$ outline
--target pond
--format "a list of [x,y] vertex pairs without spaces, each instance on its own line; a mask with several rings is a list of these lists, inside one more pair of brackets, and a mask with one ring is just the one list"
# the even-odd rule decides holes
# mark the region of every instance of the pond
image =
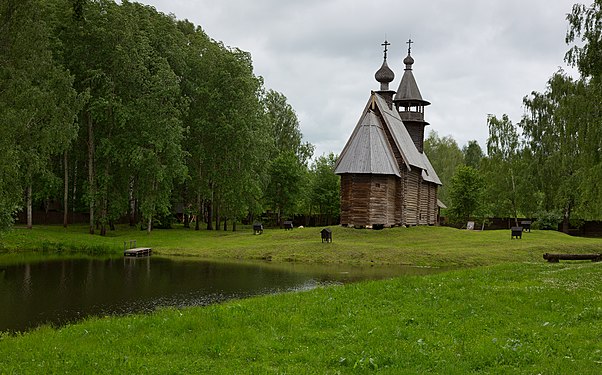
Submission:
[[32,259],[27,257],[17,260],[0,257],[0,331],[25,331],[44,324],[58,326],[90,316],[119,315],[140,312],[150,312],[159,307],[171,306],[178,307],[206,305],[227,300],[259,295],[311,289],[321,285],[338,284],[364,280],[388,278],[405,274],[424,274],[436,272],[441,269],[418,268],[405,266],[372,267],[284,264],[274,264],[267,262],[247,262],[231,263],[211,262],[188,258],[170,258],[154,256],[143,258],[56,258],[42,259],[38,256]]

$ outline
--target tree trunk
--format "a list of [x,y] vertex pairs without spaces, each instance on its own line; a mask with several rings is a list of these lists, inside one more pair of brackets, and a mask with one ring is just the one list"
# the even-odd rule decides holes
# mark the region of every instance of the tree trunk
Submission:
[[27,215],[27,229],[32,229],[32,186],[30,183],[27,188],[26,195]]
[[134,227],[136,224],[136,201],[134,197],[134,178],[130,176],[129,186],[129,190],[128,194],[129,200],[129,208],[128,206],[129,214],[129,223],[130,227]]
[[224,218],[224,222],[223,229],[225,231],[227,231],[227,218]]
[[148,220],[147,225],[147,233],[150,234],[152,229],[152,215],[151,215]]
[[213,230],[213,222],[212,224],[213,216],[213,212],[212,201],[210,200],[208,201],[207,202],[207,212],[208,216],[207,223],[207,230]]
[[71,201],[72,219],[75,213],[75,204],[77,193],[77,181],[78,163],[78,159],[76,158],[75,160],[73,174],[73,185]]
[[215,211],[214,215],[215,219],[215,228],[218,232],[220,229],[220,219],[219,210],[219,206],[215,201],[213,206]]
[[64,204],[63,227],[67,229],[68,223],[68,209],[69,189],[69,182],[68,175],[69,177],[68,168],[68,158],[67,151],[65,151],[64,154],[63,162],[64,170]]
[[564,213],[564,215],[562,225],[562,232],[568,234],[569,232],[570,217],[571,211],[571,203],[569,202],[566,207]]
[[512,194],[512,204],[515,222],[515,226],[517,227],[519,226],[518,221],[518,216],[516,191],[515,180],[513,171],[511,168],[510,173],[511,171],[511,175],[512,189],[513,189]]
[[93,126],[90,112],[88,111],[86,115],[86,119],[88,124],[88,177],[90,198],[89,207],[89,233],[93,235],[94,233],[94,219],[95,197],[95,184],[94,161],[94,141]]
[[200,229],[200,222],[201,220],[204,216],[203,208],[202,204],[201,195],[199,192],[197,195],[197,205],[198,211],[196,220],[195,225],[195,231],[201,230]]
[[232,230],[233,232],[237,231],[237,224],[236,226],[237,221],[234,219],[233,218],[232,225]]
[[102,202],[100,222],[101,224],[101,231],[100,235],[105,237],[107,231],[106,227],[108,219],[108,186],[107,186],[109,178],[109,163],[105,164],[104,177],[103,189],[102,196]]

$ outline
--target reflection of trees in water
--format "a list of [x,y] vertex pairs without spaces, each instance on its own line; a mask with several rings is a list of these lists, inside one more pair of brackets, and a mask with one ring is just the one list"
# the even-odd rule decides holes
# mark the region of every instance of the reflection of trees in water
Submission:
[[172,306],[179,307],[217,303],[230,299],[281,292],[312,289],[318,286],[395,276],[406,272],[400,267],[388,267],[313,266],[294,264],[253,263],[217,263],[202,261],[152,257],[138,258],[122,257],[109,259],[63,259],[4,267],[0,269],[0,297],[4,310],[0,314],[0,330],[19,330],[28,329],[47,321],[58,325],[92,315],[121,314],[152,311],[160,306]]

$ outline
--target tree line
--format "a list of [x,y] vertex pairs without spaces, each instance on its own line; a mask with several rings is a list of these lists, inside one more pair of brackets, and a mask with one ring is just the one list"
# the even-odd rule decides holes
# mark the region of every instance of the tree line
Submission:
[[118,4],[112,0],[5,0],[0,6],[0,228],[10,228],[17,211],[26,210],[30,228],[33,209],[53,201],[61,203],[66,226],[69,212],[89,212],[89,232],[104,234],[120,218],[129,217],[130,223],[150,229],[171,217],[176,208],[180,206],[189,227],[188,217],[196,216],[196,230],[203,224],[209,229],[227,228],[228,221],[233,227],[244,218],[270,210],[280,219],[297,213],[318,214],[328,217],[338,216],[338,180],[332,171],[336,155],[322,155],[312,162],[314,146],[303,141],[296,114],[284,95],[264,87],[262,78],[254,75],[251,54],[210,38],[199,26],[156,11],[153,7],[125,0]]
[[472,141],[461,150],[451,137],[439,138],[436,133],[431,133],[425,144],[425,148],[444,184],[439,197],[450,206],[446,214],[457,222],[490,217],[521,217],[538,218],[542,226],[556,229],[561,222],[563,231],[568,232],[569,226],[583,220],[602,220],[602,189],[599,182],[602,178],[602,42],[602,1],[596,0],[591,5],[575,4],[567,17],[569,25],[565,40],[570,47],[565,57],[566,62],[578,70],[580,76],[575,79],[560,69],[550,77],[543,92],[533,92],[523,98],[524,114],[520,122],[514,123],[506,116],[488,115],[487,122],[489,133],[485,155],[476,142]]

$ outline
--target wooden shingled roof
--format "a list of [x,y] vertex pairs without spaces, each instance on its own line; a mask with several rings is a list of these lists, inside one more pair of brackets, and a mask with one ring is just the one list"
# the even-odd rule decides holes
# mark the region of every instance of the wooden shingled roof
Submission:
[[[335,174],[354,173],[400,175],[400,167],[396,161],[392,147],[396,147],[400,152],[407,169],[416,168],[422,170],[423,180],[442,185],[427,156],[419,152],[395,108],[390,108],[384,98],[378,93],[372,92],[371,96],[356,127],[340,155],[335,166]],[[394,145],[389,144],[386,135],[385,128],[386,126],[394,141]]]
[[409,50],[407,56],[403,61],[406,66],[401,81],[394,98],[394,102],[404,105],[415,106],[425,106],[430,104],[429,102],[423,99],[414,76],[412,71],[412,67],[414,60],[411,56]]
[[393,151],[387,140],[384,128],[373,110],[368,109],[363,115],[337,162],[335,173],[341,174],[346,173],[375,174],[394,175],[401,176]]

